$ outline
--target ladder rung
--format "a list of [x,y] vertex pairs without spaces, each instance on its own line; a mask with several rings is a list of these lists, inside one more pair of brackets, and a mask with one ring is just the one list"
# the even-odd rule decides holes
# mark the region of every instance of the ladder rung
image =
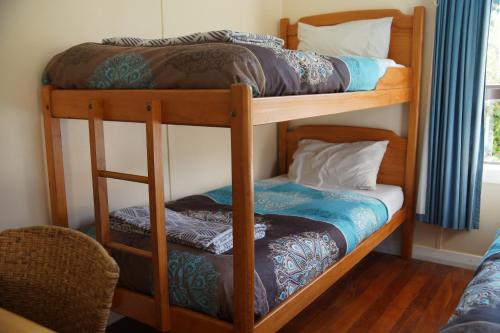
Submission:
[[110,241],[111,242],[107,242],[106,247],[112,249],[129,253],[135,255],[148,258],[152,258],[152,253],[149,251],[144,250],[132,247],[121,243]]
[[116,172],[103,170],[99,170],[98,173],[99,177],[103,177],[116,179],[121,180],[148,184],[149,180],[147,176],[143,176]]

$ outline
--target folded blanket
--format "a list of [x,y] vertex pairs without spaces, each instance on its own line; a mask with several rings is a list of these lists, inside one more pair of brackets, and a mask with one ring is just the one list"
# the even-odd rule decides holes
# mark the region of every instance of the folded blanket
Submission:
[[[172,242],[181,244],[204,250],[216,254],[220,254],[232,249],[233,245],[232,222],[232,215],[226,213],[222,214],[205,214],[194,216],[166,209],[166,221],[167,239]],[[118,210],[111,213],[110,225],[111,229],[124,232],[144,234],[149,236],[151,227],[150,222],[150,214],[148,206],[138,206],[136,207],[130,207]],[[254,237],[256,240],[265,237],[266,225],[258,222],[254,227]]]
[[107,38],[102,40],[103,44],[108,45],[134,47],[141,46],[145,47],[150,46],[152,47],[178,45],[187,45],[218,42],[223,43],[248,44],[263,46],[264,47],[279,48],[283,47],[284,43],[282,39],[273,36],[254,33],[242,32],[237,32],[229,30],[221,30],[217,31],[200,32],[178,37],[155,39],[146,39],[130,37],[121,37]]

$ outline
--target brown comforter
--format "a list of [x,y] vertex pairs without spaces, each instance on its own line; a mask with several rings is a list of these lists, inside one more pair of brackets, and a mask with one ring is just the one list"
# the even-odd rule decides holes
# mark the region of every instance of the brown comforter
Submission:
[[95,43],[85,43],[73,47],[57,55],[49,62],[44,73],[43,82],[62,89],[224,89],[235,83],[246,83],[252,87],[254,96],[272,96],[343,92],[349,86],[350,76],[346,64],[338,58],[321,56],[311,52],[295,51],[277,47],[266,47],[248,44],[210,43],[187,45],[176,45],[156,47],[130,47],[107,45]]

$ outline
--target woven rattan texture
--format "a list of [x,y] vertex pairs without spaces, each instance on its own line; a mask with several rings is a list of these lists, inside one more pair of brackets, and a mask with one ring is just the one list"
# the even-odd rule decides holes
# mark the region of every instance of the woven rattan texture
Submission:
[[0,306],[56,331],[61,333],[96,332],[104,332],[111,305],[114,290],[119,274],[118,266],[101,245],[86,235],[70,229],[52,226],[39,226],[12,230],[7,230],[0,233]]

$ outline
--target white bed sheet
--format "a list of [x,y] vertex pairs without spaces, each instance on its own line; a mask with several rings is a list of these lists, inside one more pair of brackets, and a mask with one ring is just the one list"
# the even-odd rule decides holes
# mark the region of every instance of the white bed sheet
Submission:
[[[360,190],[348,188],[344,188],[340,187],[331,189],[325,189],[312,186],[304,185],[308,187],[323,191],[339,190],[343,190],[357,193],[375,198],[381,201],[386,207],[388,211],[388,222],[396,212],[402,208],[404,201],[404,196],[402,188],[398,186],[383,184],[377,184],[376,189],[374,190]],[[278,182],[291,182],[286,174],[269,179]]]

